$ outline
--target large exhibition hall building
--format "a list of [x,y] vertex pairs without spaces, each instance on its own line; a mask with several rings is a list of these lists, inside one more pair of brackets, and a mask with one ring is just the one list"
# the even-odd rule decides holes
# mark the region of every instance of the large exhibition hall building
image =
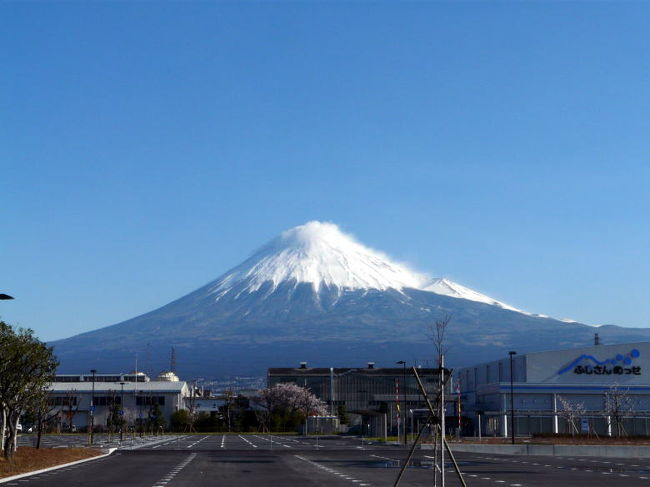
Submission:
[[510,417],[514,416],[515,434],[522,435],[541,433],[587,433],[595,435],[650,435],[650,341],[615,345],[596,345],[584,348],[511,355],[499,360],[461,369],[454,374],[460,391],[463,416],[471,420],[463,433],[468,434],[496,436],[508,436],[512,433]]

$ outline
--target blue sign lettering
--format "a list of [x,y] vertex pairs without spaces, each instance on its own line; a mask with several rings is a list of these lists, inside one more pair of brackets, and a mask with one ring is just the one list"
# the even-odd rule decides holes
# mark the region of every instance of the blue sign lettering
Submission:
[[627,355],[619,354],[612,358],[601,361],[596,358],[592,355],[583,354],[569,364],[558,371],[558,376],[572,370],[575,374],[598,375],[641,375],[641,367],[636,366],[632,366],[634,360],[640,356],[640,351],[637,349],[632,349]]

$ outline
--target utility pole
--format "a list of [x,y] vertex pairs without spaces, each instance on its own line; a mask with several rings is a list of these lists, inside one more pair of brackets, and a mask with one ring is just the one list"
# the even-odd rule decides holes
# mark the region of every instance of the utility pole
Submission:
[[445,433],[446,429],[445,424],[445,416],[446,412],[445,407],[445,393],[444,395],[445,383],[444,356],[441,352],[439,359],[440,381],[440,429],[441,427],[440,436],[440,471],[441,487],[445,487],[445,460],[444,456],[445,442]]
[[125,383],[123,380],[121,383],[120,381],[121,388],[120,409],[120,442],[124,441],[123,440],[123,432],[125,419],[124,416],[124,387]]
[[395,377],[395,392],[396,410],[397,430],[397,434],[398,444],[401,440],[401,414],[399,398],[399,379]]
[[139,410],[138,414],[139,430],[139,435],[142,439],[144,432],[144,426],[143,411],[144,395],[144,391],[139,391],[143,393],[139,396],[137,396],[138,391],[135,391],[136,395],[136,405],[138,405],[138,400],[139,402]]
[[510,387],[511,419],[511,442],[514,446],[515,442],[515,432],[514,409],[514,388],[513,384],[514,380],[513,373],[513,356],[518,353],[515,351],[509,351],[510,363]]
[[403,416],[403,423],[404,441],[405,446],[408,444],[407,429],[407,422],[406,413],[407,409],[406,388],[406,371],[405,367],[406,365],[406,361],[401,360],[395,363],[403,365],[403,378],[402,389],[403,399],[404,413],[400,416]]
[[90,444],[92,445],[94,442],[94,422],[95,400],[95,396],[94,398],[95,390],[95,382],[97,370],[95,369],[91,369],[92,377],[92,389],[90,409]]
[[334,368],[330,366],[330,414],[331,416],[335,416],[334,407]]

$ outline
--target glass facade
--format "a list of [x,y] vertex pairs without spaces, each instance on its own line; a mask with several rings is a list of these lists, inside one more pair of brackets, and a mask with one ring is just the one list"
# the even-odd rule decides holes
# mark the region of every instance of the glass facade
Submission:
[[[333,373],[327,368],[268,369],[268,386],[280,383],[293,383],[307,388],[318,397],[329,405],[333,404],[334,414],[339,406],[344,406],[347,412],[360,414],[373,412],[397,414],[396,406],[399,402],[401,410],[412,409],[421,409],[426,407],[415,378],[410,369],[392,368],[371,368],[334,368]],[[438,369],[423,368],[418,370],[418,374],[428,395],[432,398],[438,382]]]

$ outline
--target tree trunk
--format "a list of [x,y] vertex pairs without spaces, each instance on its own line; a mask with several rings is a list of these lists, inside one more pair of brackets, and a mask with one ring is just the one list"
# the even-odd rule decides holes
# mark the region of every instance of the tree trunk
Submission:
[[19,419],[19,415],[15,414],[9,414],[7,420],[7,429],[8,433],[5,438],[4,449],[4,456],[8,461],[12,461],[16,449],[17,439],[17,426]]
[[6,429],[6,425],[7,413],[5,408],[4,407],[1,409],[0,420],[0,452],[4,452],[4,445]]
[[42,432],[43,426],[42,415],[39,411],[37,423],[37,434],[36,449],[40,449],[40,447]]
[[14,454],[17,449],[17,441],[18,433],[17,426],[20,420],[20,415],[18,414],[17,413],[16,417],[13,430],[13,444],[12,446],[13,452]]

